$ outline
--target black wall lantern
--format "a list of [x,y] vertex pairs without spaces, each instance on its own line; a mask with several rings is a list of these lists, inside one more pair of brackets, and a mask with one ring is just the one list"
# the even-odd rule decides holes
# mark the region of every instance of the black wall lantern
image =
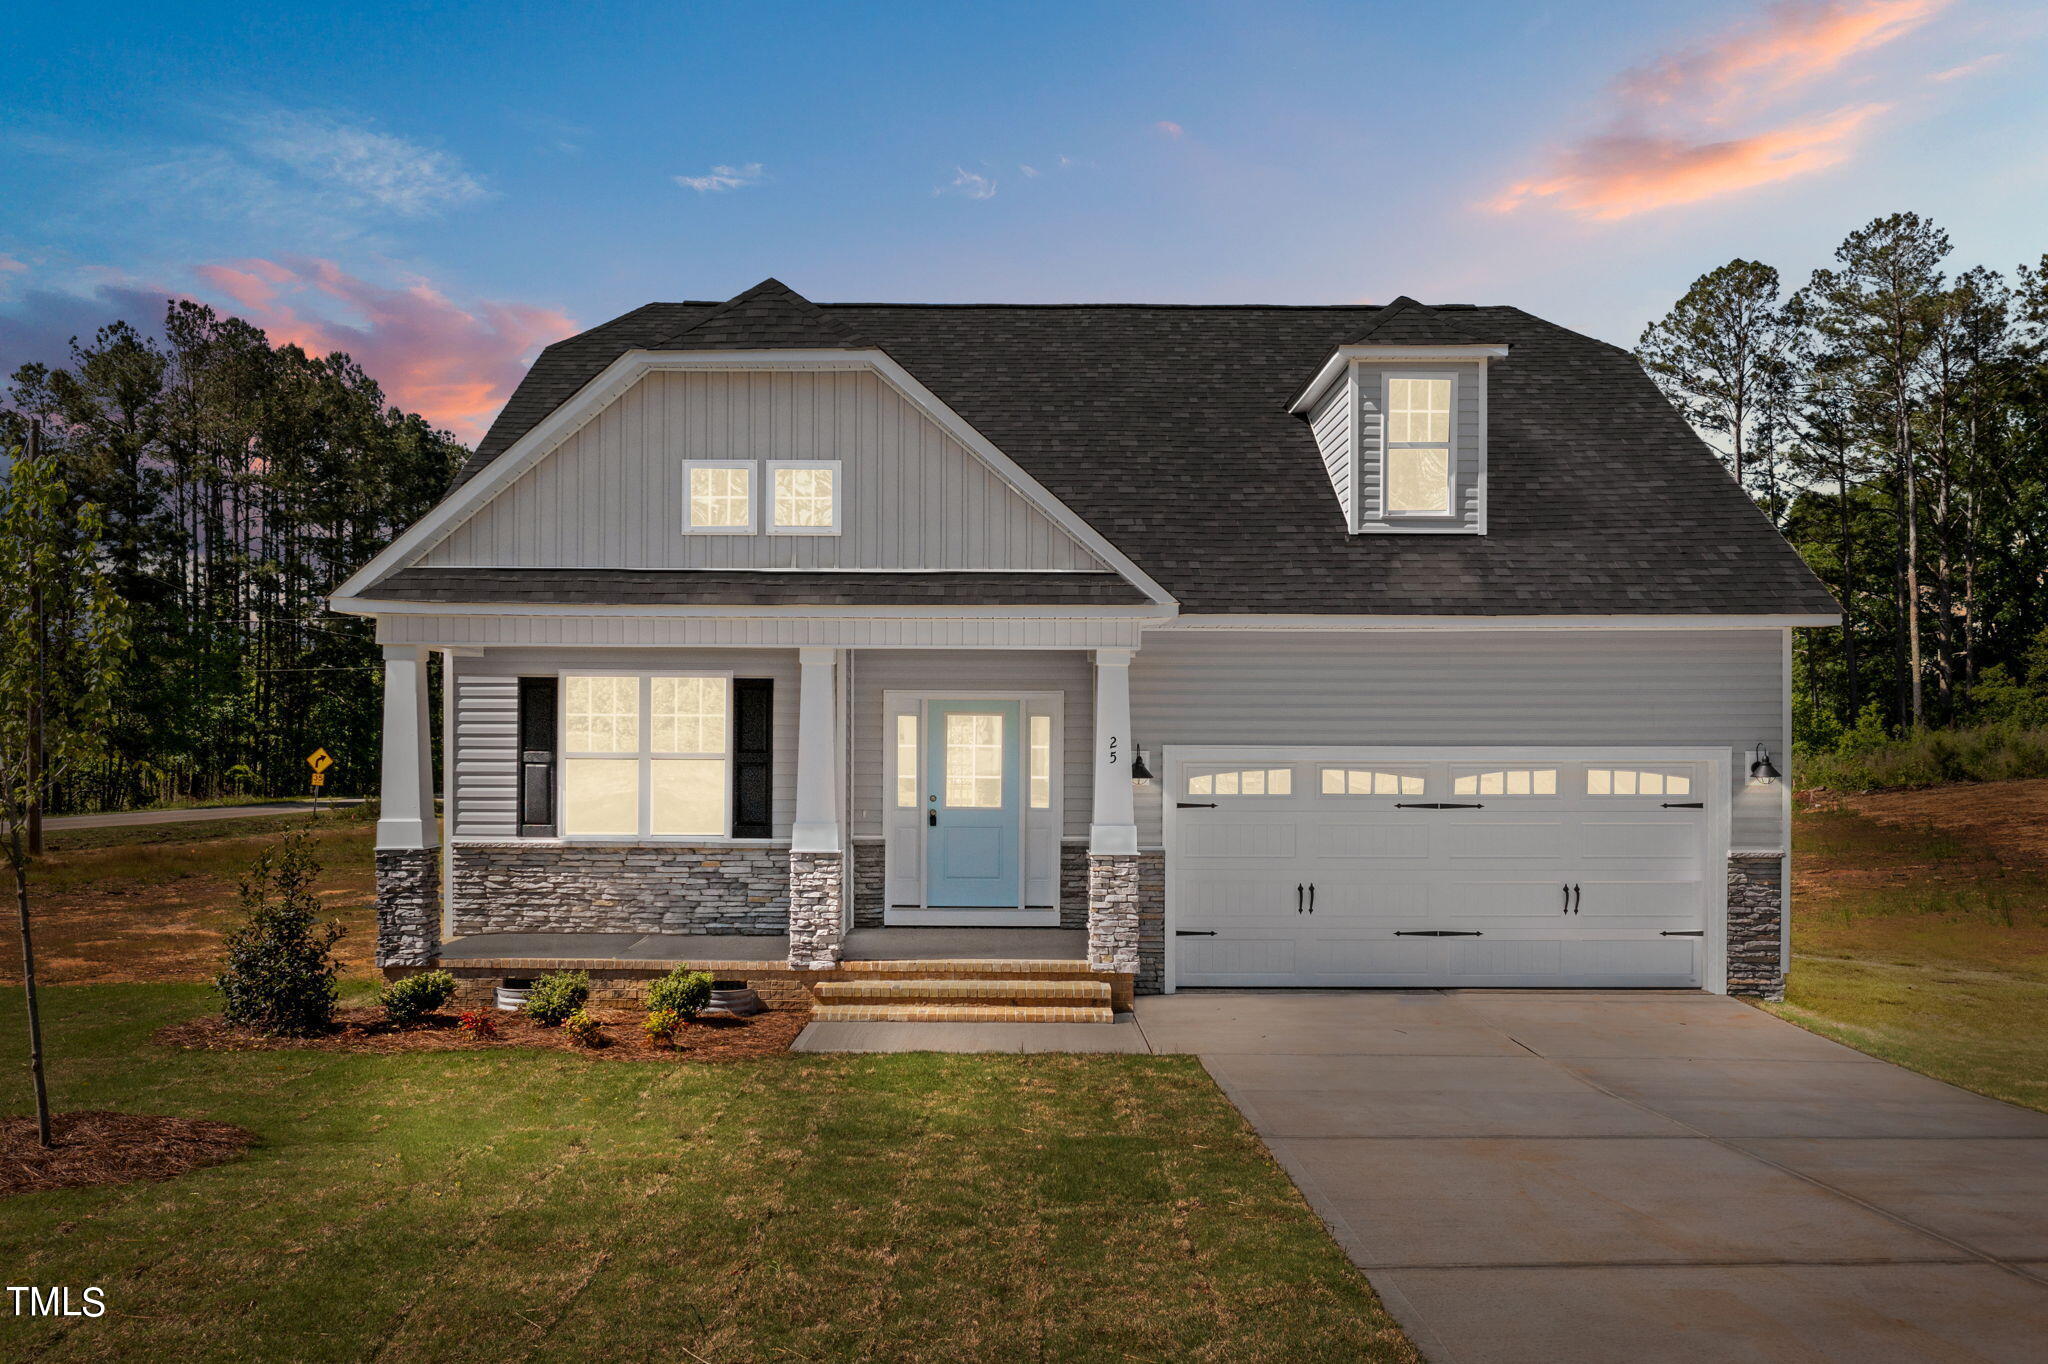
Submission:
[[1134,748],[1135,758],[1130,771],[1131,779],[1135,782],[1150,782],[1154,777],[1146,762],[1145,751],[1141,748]]
[[1771,785],[1778,781],[1781,775],[1772,762],[1763,742],[1758,740],[1754,750],[1753,760],[1749,767],[1749,783],[1753,785]]

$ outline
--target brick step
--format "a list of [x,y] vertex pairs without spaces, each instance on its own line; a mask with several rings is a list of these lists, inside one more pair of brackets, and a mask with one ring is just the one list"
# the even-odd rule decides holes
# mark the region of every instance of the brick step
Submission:
[[889,1003],[819,1004],[813,1009],[813,1022],[964,1022],[1113,1024],[1114,1013],[1106,1002],[1099,1006],[1075,1006],[948,1003],[942,1004]]
[[1071,1005],[1108,1007],[1112,1002],[1112,988],[1101,980],[1022,978],[1003,979],[955,978],[884,978],[819,982],[812,986],[813,995],[820,1004],[998,1004],[1031,1007]]
[[1045,979],[1099,979],[1083,959],[996,959],[841,960],[834,969],[840,973],[885,978],[912,979],[949,978],[1002,978],[1029,977]]

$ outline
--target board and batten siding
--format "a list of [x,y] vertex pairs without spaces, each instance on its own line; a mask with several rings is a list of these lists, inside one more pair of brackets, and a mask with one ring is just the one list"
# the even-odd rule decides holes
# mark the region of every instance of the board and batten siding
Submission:
[[[1032,570],[1102,570],[1102,562],[872,371],[650,373],[442,539],[418,562],[433,567]],[[684,535],[685,460],[712,460],[839,459],[842,533],[836,535]]]
[[[1355,366],[1354,379],[1359,404],[1358,513],[1356,524],[1362,530],[1400,530],[1433,525],[1457,525],[1476,530],[1480,522],[1482,389],[1486,377],[1484,367],[1473,363],[1426,363],[1404,364],[1374,363]],[[1384,515],[1382,498],[1386,380],[1388,376],[1454,374],[1452,516],[1440,518],[1404,516],[1390,522]]]
[[1354,396],[1348,382],[1334,385],[1310,414],[1310,425],[1339,504],[1349,525],[1355,521],[1353,468],[1354,460],[1352,411]]
[[[1132,735],[1161,773],[1161,749],[1171,745],[1538,745],[1727,747],[1731,753],[1733,847],[1783,848],[1779,790],[1746,786],[1747,749],[1760,739],[1785,767],[1783,639],[1780,631],[1565,631],[1296,633],[1167,630],[1149,633],[1132,664]],[[1160,847],[1163,780],[1136,792],[1141,846]]]
[[1086,837],[1091,805],[1090,748],[1092,736],[1093,663],[1087,651],[968,651],[868,650],[852,652],[853,754],[854,786],[851,825],[854,838],[881,837],[890,793],[884,788],[888,770],[883,693],[888,691],[959,692],[1015,692],[1056,691],[1064,694],[1061,786],[1063,837]]
[[517,836],[518,733],[517,679],[522,676],[550,676],[584,667],[595,672],[688,672],[694,669],[740,677],[773,678],[772,837],[788,838],[794,811],[795,756],[798,703],[798,656],[792,651],[734,650],[606,650],[506,650],[456,659],[453,809],[447,813],[455,839],[509,839]]

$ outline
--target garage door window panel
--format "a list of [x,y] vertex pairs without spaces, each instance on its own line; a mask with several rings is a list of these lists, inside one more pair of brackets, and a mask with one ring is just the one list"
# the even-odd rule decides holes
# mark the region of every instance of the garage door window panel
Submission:
[[1186,794],[1208,796],[1286,797],[1292,795],[1292,769],[1288,767],[1268,767],[1246,768],[1226,768],[1196,769],[1187,779]]
[[1554,797],[1559,794],[1558,769],[1554,767],[1465,767],[1452,769],[1452,789],[1455,796]]
[[1691,796],[1695,791],[1693,771],[1690,765],[1657,768],[1635,767],[1591,767],[1587,769],[1587,795],[1597,797],[1620,796]]
[[1323,766],[1320,773],[1320,794],[1327,796],[1420,796],[1426,794],[1426,771],[1420,767],[1408,768]]

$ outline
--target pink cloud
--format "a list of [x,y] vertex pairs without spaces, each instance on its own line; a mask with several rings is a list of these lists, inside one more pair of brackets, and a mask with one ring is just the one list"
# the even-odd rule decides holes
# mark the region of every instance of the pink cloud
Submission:
[[1183,136],[1185,131],[1182,125],[1169,120],[1161,120],[1152,125],[1154,131],[1168,138],[1177,140]]
[[[295,258],[253,259],[198,267],[196,273],[278,344],[297,344],[313,355],[346,352],[383,386],[394,404],[417,412],[472,444],[479,439],[540,346],[576,331],[576,323],[561,311],[524,304],[484,301],[460,306],[423,279],[397,289],[378,285],[349,274],[331,261]],[[356,321],[340,321],[320,311],[334,304]]]
[[1841,163],[1854,152],[1861,130],[1890,106],[1869,103],[1841,108],[1843,68],[1916,29],[1949,4],[1951,0],[1783,0],[1759,19],[1633,68],[1615,81],[1605,131],[1578,139],[1551,153],[1543,169],[1518,180],[1486,206],[1505,213],[1545,201],[1588,219],[1610,219],[1709,199],[1813,173]]
[[0,273],[27,271],[28,267],[24,262],[4,254],[0,254]]
[[1841,163],[1852,152],[1858,130],[1888,106],[1870,105],[1838,112],[1813,122],[1794,124],[1745,137],[1712,142],[1689,142],[1681,138],[1618,135],[1588,140],[1562,154],[1549,174],[1513,185],[1491,206],[1498,212],[1510,212],[1533,200],[1548,199],[1588,219],[1611,220],[1654,209],[1691,203],[1807,174]]

